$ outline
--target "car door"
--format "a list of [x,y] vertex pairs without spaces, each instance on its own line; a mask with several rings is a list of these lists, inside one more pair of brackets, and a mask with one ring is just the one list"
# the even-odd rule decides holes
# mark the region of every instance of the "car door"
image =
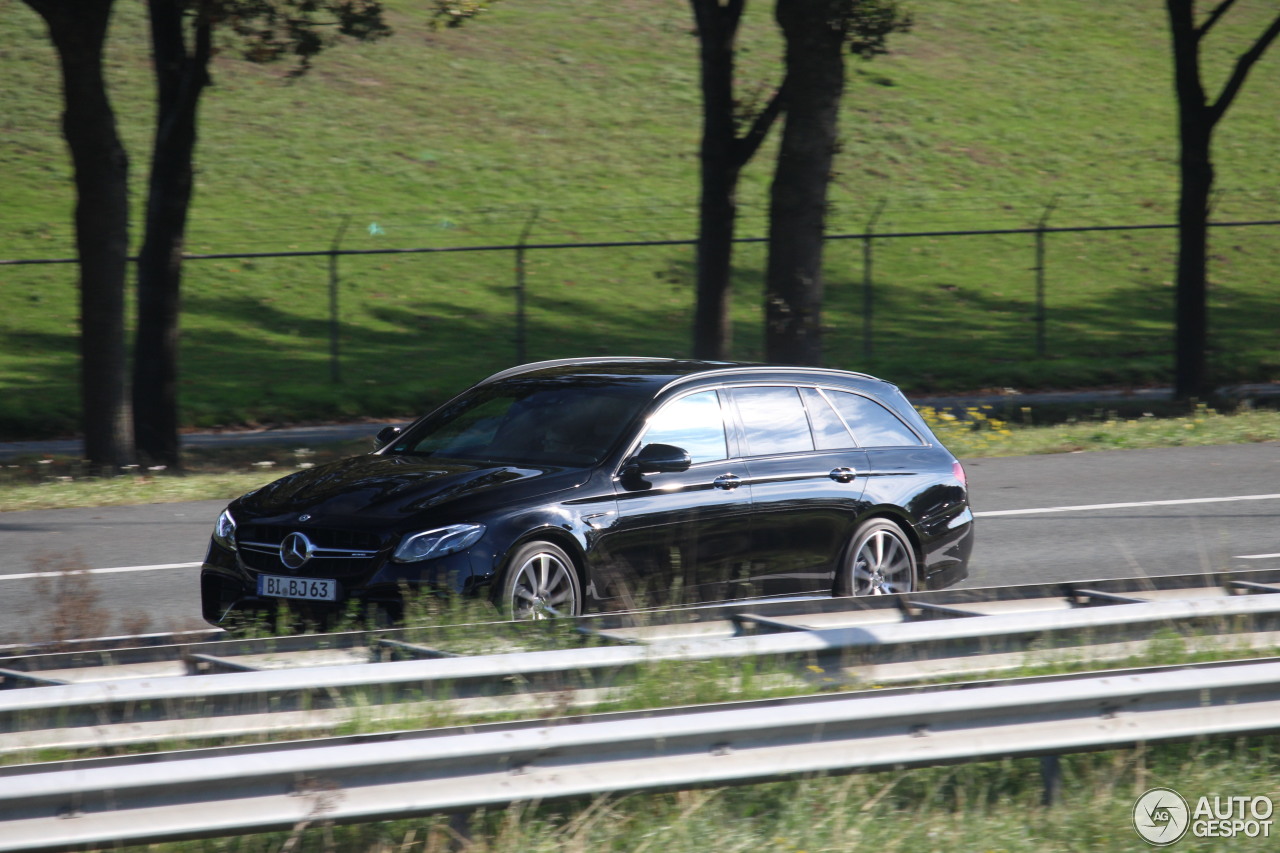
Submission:
[[683,449],[691,457],[687,470],[629,474],[625,462],[615,478],[618,517],[599,538],[602,565],[595,570],[597,597],[623,607],[702,601],[716,597],[716,583],[737,578],[745,569],[751,543],[750,526],[751,492],[744,467],[736,452],[736,440],[726,425],[725,406],[717,389],[694,391],[664,403],[650,418],[632,447],[632,458],[649,445],[666,445]]
[[954,459],[945,448],[928,443],[902,419],[876,400],[852,392],[829,389],[825,392],[867,454],[868,476],[865,497],[870,503],[902,507],[918,534],[924,567],[938,569],[965,559],[955,547],[966,538],[966,526],[956,519],[969,518],[965,490],[955,479],[951,463]]
[[866,457],[824,397],[816,388],[787,385],[733,387],[731,394],[742,432],[743,452],[751,486],[753,543],[751,558],[751,578],[759,595],[807,594],[832,591],[835,570],[854,529],[865,484]]
[[[938,467],[929,447],[909,426],[880,403],[864,395],[838,389],[826,389],[825,394],[867,454],[867,498],[873,503],[906,507],[911,500],[911,496],[921,491],[920,478],[926,471],[936,471]],[[913,507],[913,515],[920,518],[919,507]]]

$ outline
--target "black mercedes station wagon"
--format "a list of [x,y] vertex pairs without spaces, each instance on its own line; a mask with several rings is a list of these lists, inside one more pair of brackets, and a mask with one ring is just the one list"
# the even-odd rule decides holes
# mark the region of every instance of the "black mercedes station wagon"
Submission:
[[484,380],[408,426],[385,428],[374,452],[291,474],[234,500],[217,520],[201,575],[203,616],[216,626],[240,610],[275,609],[284,600],[309,612],[343,609],[350,603],[400,616],[404,591],[422,588],[488,597],[516,619],[756,597],[881,594],[947,586],[966,577],[974,530],[963,469],[894,386],[871,376],[837,370],[638,358],[553,360],[509,369]]

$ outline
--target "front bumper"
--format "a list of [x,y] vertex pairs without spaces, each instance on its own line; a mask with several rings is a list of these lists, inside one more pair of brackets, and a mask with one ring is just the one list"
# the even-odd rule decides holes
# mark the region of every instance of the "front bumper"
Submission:
[[200,573],[202,617],[213,626],[224,625],[238,614],[274,613],[284,604],[309,613],[334,614],[353,608],[359,612],[374,608],[390,612],[394,620],[402,615],[405,590],[424,590],[471,595],[488,586],[493,577],[492,558],[472,550],[418,563],[394,563],[381,553],[368,573],[337,578],[337,601],[329,602],[260,596],[257,591],[259,574],[310,576],[305,566],[294,573],[282,568],[273,572],[260,571],[246,566],[237,553],[211,540]]

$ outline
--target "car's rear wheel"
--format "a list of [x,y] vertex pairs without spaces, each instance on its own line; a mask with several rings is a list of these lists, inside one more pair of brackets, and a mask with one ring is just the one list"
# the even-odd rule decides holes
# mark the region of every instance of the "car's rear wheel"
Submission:
[[884,519],[873,519],[860,526],[851,541],[837,584],[836,593],[842,595],[873,595],[912,592],[917,588],[917,562],[913,547],[900,527],[891,521]]
[[573,560],[562,548],[550,542],[536,541],[526,544],[517,550],[509,561],[503,584],[502,601],[505,612],[513,619],[543,619],[561,616],[577,616],[581,608],[581,593],[580,584]]

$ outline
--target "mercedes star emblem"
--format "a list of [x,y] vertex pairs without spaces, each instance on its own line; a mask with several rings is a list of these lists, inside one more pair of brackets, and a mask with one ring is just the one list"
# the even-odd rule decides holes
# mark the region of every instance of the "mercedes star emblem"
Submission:
[[298,532],[294,532],[285,537],[280,547],[280,559],[284,566],[292,570],[296,570],[303,566],[314,554],[314,546],[304,534]]

